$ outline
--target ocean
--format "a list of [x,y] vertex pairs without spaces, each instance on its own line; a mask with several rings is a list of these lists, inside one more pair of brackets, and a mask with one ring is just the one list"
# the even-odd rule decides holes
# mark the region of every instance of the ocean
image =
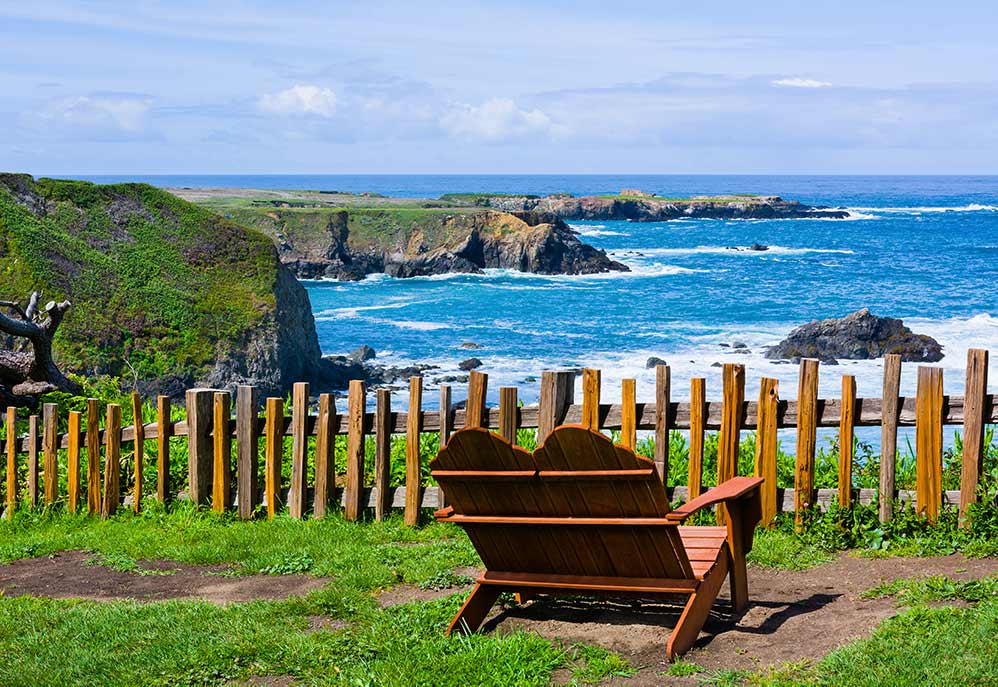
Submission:
[[[587,276],[542,276],[492,269],[483,275],[448,275],[400,280],[378,275],[357,283],[306,282],[324,353],[342,353],[367,343],[385,364],[431,363],[440,367],[425,374],[431,387],[435,377],[458,374],[457,363],[473,355],[483,360],[493,398],[501,385],[516,384],[524,401],[536,400],[539,384],[523,381],[547,369],[588,366],[602,368],[605,400],[619,399],[620,379],[637,378],[639,399],[652,397],[654,370],[645,368],[648,357],[659,356],[672,366],[674,397],[686,397],[691,376],[705,376],[708,398],[721,398],[721,372],[713,363],[737,362],[746,365],[747,398],[756,398],[760,376],[777,377],[782,399],[797,396],[797,366],[767,361],[763,351],[797,326],[814,319],[841,316],[867,306],[875,314],[902,318],[914,331],[935,337],[944,345],[945,393],[962,393],[967,348],[998,348],[998,177],[946,176],[644,176],[620,175],[468,176],[256,176],[81,177],[103,182],[139,179],[160,186],[278,188],[363,191],[406,197],[436,197],[448,191],[599,194],[630,187],[667,196],[720,193],[760,193],[850,210],[848,220],[685,220],[665,222],[570,222],[585,240],[630,266],[632,272]],[[881,361],[842,361],[838,366],[820,366],[820,395],[838,397],[842,374],[855,374],[859,396],[880,396],[882,380]],[[916,364],[905,364],[901,393],[914,395]],[[755,243],[771,246],[764,252],[730,250]],[[744,353],[721,344],[745,343]],[[482,347],[473,351],[459,347],[468,341]]]

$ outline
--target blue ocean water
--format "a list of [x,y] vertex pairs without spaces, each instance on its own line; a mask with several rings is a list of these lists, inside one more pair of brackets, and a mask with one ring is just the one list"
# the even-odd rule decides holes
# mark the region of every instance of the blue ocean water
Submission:
[[[364,343],[374,347],[382,361],[395,363],[428,362],[439,366],[427,379],[457,372],[458,361],[473,355],[483,360],[494,394],[501,384],[518,384],[525,401],[536,397],[537,384],[523,382],[543,370],[566,366],[598,366],[604,371],[604,397],[618,399],[620,378],[636,377],[641,398],[653,389],[653,371],[644,367],[648,356],[662,357],[672,365],[675,394],[682,395],[693,375],[707,377],[708,397],[720,397],[720,372],[712,363],[736,361],[747,365],[748,397],[755,397],[759,376],[778,377],[782,398],[795,397],[797,368],[765,360],[762,351],[800,324],[816,318],[841,316],[865,306],[877,314],[901,317],[913,330],[935,336],[945,347],[946,392],[961,393],[967,347],[998,348],[998,177],[702,176],[277,176],[89,177],[98,181],[140,180],[162,186],[283,188],[374,192],[403,197],[434,197],[456,191],[594,194],[634,188],[669,196],[727,192],[763,193],[851,210],[849,220],[684,220],[661,223],[572,222],[584,239],[632,267],[630,273],[588,276],[541,276],[495,270],[483,275],[452,275],[401,280],[376,275],[358,283],[307,282],[322,346],[326,353],[346,352]],[[838,396],[841,374],[856,375],[859,395],[880,396],[880,361],[844,361],[838,366],[821,366],[821,395]],[[915,393],[915,365],[905,365],[902,393]],[[729,250],[757,242],[771,246],[765,253]],[[720,345],[745,342],[747,354]],[[480,350],[461,349],[464,342],[479,344]]]

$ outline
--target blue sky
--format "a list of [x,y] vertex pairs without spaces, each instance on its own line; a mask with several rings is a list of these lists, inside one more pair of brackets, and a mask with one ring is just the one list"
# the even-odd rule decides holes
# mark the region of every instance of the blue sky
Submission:
[[50,174],[192,173],[998,173],[997,4],[981,2],[628,2],[229,2],[0,2],[0,169]]

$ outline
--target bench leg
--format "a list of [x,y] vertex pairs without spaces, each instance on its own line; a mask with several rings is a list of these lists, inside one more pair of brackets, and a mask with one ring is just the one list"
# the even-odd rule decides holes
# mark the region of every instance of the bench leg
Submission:
[[515,593],[515,600],[517,604],[522,605],[528,602],[533,599],[537,596],[534,592],[528,591],[523,591]]
[[667,646],[667,660],[671,661],[688,651],[694,644],[709,615],[711,609],[717,597],[728,571],[728,557],[725,552],[720,558],[714,569],[699,585],[696,590],[690,597],[678,622],[670,637]]
[[475,587],[451,623],[448,629],[448,635],[456,632],[466,634],[474,633],[485,619],[500,594],[500,587],[479,584]]

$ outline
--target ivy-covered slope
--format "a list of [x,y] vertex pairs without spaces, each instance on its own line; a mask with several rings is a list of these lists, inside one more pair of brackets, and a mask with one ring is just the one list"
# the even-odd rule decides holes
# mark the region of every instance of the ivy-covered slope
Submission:
[[271,239],[168,193],[144,184],[97,185],[84,182],[33,178],[27,175],[0,174],[0,299],[24,299],[33,290],[41,290],[44,300],[69,298],[74,304],[57,335],[56,351],[61,365],[71,370],[138,377],[148,388],[175,394],[191,385],[231,386],[237,383],[256,383],[270,390],[285,388],[293,381],[313,379],[318,373],[320,356],[314,323],[306,292],[279,260]]

